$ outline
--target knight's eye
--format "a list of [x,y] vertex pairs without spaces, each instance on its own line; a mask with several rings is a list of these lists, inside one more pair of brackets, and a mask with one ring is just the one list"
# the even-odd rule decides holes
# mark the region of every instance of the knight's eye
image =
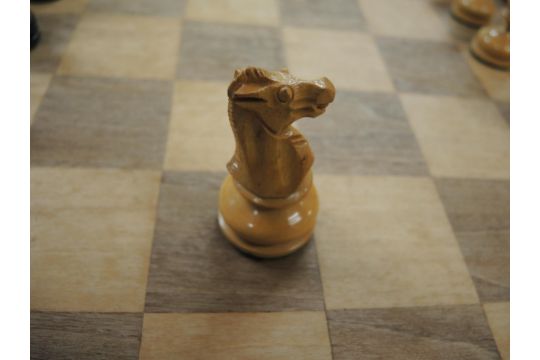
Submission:
[[282,86],[278,91],[277,96],[280,102],[285,103],[287,103],[292,100],[293,96],[293,92],[291,88],[288,86]]

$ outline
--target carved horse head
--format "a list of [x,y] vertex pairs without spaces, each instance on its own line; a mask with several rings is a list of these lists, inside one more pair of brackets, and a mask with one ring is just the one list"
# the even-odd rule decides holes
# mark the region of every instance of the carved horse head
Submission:
[[269,132],[275,135],[279,135],[293,122],[304,117],[317,117],[323,113],[328,105],[333,101],[335,94],[335,89],[332,83],[325,77],[312,81],[301,80],[290,74],[287,69],[273,72],[258,68],[250,67],[242,70],[235,70],[234,79],[228,89],[229,98],[236,106],[255,113]]

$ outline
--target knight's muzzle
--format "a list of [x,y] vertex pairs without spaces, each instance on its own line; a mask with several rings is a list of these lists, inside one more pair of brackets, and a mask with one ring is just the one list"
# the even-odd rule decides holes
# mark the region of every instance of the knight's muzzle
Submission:
[[318,95],[317,100],[317,106],[321,107],[325,107],[334,100],[335,94],[335,88],[331,81],[328,78],[324,77],[320,80],[320,83],[324,84],[324,85],[320,94]]

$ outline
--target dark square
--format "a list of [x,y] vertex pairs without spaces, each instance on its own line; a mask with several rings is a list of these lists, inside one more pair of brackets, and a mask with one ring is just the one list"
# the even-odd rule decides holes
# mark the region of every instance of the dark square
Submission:
[[31,130],[31,161],[33,165],[52,165],[130,168],[161,168],[168,127],[172,86],[169,82],[142,80],[74,78],[54,77],[40,107]]
[[510,103],[504,102],[496,102],[497,106],[500,112],[506,120],[508,122],[510,122]]
[[64,51],[79,20],[79,16],[62,14],[37,14],[36,17],[41,34],[41,38],[39,43],[30,53],[31,71],[54,73],[59,65]]
[[186,22],[183,28],[178,71],[179,78],[194,80],[220,80],[227,81],[231,80],[235,69],[250,66],[255,66],[275,70],[285,67],[279,29],[271,27],[220,24],[197,22]]
[[481,300],[484,302],[509,301],[510,271],[510,254],[509,231],[510,222],[509,193],[509,182],[500,180],[452,179],[437,179],[436,184],[448,216],[460,245],[463,254]]
[[379,48],[398,91],[442,95],[468,96],[485,97],[485,92],[456,45],[451,43],[426,40],[387,38],[377,38]]
[[31,317],[31,336],[30,345],[31,359],[57,360],[66,359],[75,359],[79,360],[90,359],[94,360],[101,359],[137,359],[138,355],[142,324],[142,314],[116,314],[94,313],[58,313],[32,312]]
[[164,16],[182,16],[186,2],[185,0],[116,0],[91,0],[87,8],[91,11],[115,12],[132,14]]
[[475,359],[479,360],[501,359],[482,309],[481,305],[460,305],[458,306],[438,306],[428,307],[330,311],[327,313],[334,360],[356,359],[375,360],[427,359],[434,360]]
[[286,26],[296,26],[318,28],[325,28],[341,30],[361,30],[365,29],[365,22],[360,9],[356,0],[335,0],[331,1],[323,0],[280,0],[280,9],[282,21]]
[[428,170],[415,137],[409,125],[399,100],[395,94],[385,94],[350,92],[342,91],[337,93],[334,103],[330,104],[327,113],[315,119],[304,119],[299,122],[299,127],[311,145],[315,156],[314,168],[316,173],[373,175],[428,175]]
[[218,191],[225,173],[165,172],[161,186],[159,207],[146,298],[146,312],[236,312],[306,310],[323,310],[323,299],[317,259],[313,242],[298,252],[284,258],[269,260],[260,260],[245,256],[233,248],[221,233],[217,221]]

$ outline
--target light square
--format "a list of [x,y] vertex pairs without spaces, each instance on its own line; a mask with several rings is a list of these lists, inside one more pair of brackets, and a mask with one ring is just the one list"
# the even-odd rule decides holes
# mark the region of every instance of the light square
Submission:
[[178,49],[180,40],[180,21],[174,18],[100,14],[91,14],[84,14],[63,57],[58,72],[64,75],[72,75],[106,77],[117,77],[147,79],[174,79]]
[[358,0],[369,27],[370,31],[374,34],[384,36],[390,36],[400,38],[414,38],[423,39],[446,40],[450,38],[449,34],[448,25],[444,23],[442,17],[435,11],[431,2],[423,0]]
[[487,303],[483,304],[484,310],[490,327],[498,347],[502,360],[510,360],[510,302],[501,302],[499,303]]
[[450,97],[403,94],[401,97],[404,107],[428,164],[432,175],[442,177],[507,179],[509,175],[509,124],[504,120],[493,102],[485,100],[467,99]]
[[51,78],[51,74],[43,73],[31,73],[30,82],[30,99],[31,103],[30,112],[31,122],[33,122],[34,116],[38,109],[43,97],[45,94],[49,85]]
[[337,88],[355,90],[389,92],[393,91],[393,85],[382,59],[373,40],[369,35],[357,32],[331,31],[286,27],[283,32],[287,58],[291,73],[295,74],[302,78],[312,79],[326,76],[334,83]]
[[31,176],[32,199],[31,204],[31,306],[33,310],[60,311],[136,312],[143,310],[147,276],[160,178],[160,173],[153,171],[135,171],[45,168],[33,168]]
[[482,85],[490,97],[498,101],[508,103],[510,102],[510,73],[511,72],[492,68],[481,63],[471,55],[468,48],[464,50],[464,54],[473,72],[480,81]]
[[226,164],[233,154],[234,150],[234,144],[233,133],[230,127],[228,118],[227,105],[226,83],[212,82],[178,81],[175,85],[175,90],[173,98],[173,108],[171,117],[165,162],[165,169],[190,170],[217,170],[224,171]]
[[426,306],[440,304],[467,304],[479,302],[475,290],[432,181],[428,178],[390,177],[320,176],[316,177],[321,205],[319,220],[315,233],[326,305],[328,309],[399,307],[408,306]]
[[226,313],[204,314],[145,314],[144,318],[140,360],[157,359],[161,360],[174,359],[291,359],[329,360],[332,358],[324,312],[281,312],[277,313]]
[[189,80],[204,80],[230,82],[235,69],[252,65],[269,69],[279,69],[285,67],[285,61],[283,55],[281,31],[279,27],[245,25],[226,23],[187,21],[183,24],[180,54],[178,65],[178,79]]
[[279,23],[279,10],[276,0],[189,0],[186,11],[186,18],[190,20],[206,21],[211,22],[222,22],[242,24],[277,26]]

